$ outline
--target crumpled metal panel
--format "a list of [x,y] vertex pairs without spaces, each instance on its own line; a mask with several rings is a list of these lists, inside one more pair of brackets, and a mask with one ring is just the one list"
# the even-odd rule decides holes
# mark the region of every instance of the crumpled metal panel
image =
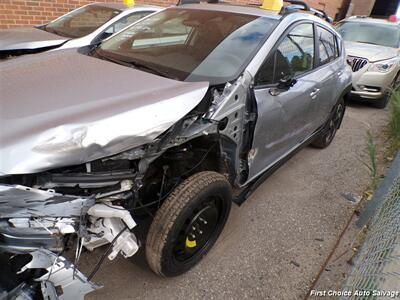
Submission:
[[[19,273],[29,269],[47,269],[48,272],[36,280],[41,282],[42,293],[49,298],[44,299],[59,300],[84,300],[84,296],[89,293],[101,287],[87,280],[86,276],[84,275],[71,263],[65,258],[45,249],[40,249],[31,253],[33,259],[21,269]],[[62,291],[62,294],[58,295],[56,291],[55,287],[60,287]]]
[[91,198],[84,198],[72,196],[68,196],[52,192],[16,185],[0,185],[0,218],[47,217],[78,217],[86,213],[86,212],[90,206],[94,205],[95,200]]
[[189,83],[177,81],[81,54],[73,50],[66,50],[21,57],[0,64],[0,157],[0,175],[33,173],[59,167],[79,164],[116,154],[150,142],[187,114],[202,100],[208,89],[208,83],[204,82]]
[[6,29],[0,30],[0,51],[23,50],[29,50],[47,47],[60,45],[69,39],[64,37],[51,33],[32,27],[26,28],[20,28]]

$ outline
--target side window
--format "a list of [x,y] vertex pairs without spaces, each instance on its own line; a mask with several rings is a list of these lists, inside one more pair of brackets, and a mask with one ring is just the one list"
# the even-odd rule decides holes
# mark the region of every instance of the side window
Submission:
[[330,32],[322,27],[318,26],[317,29],[318,35],[319,57],[319,65],[323,65],[328,63],[332,61],[337,57],[338,57],[338,50],[335,36]]
[[281,42],[275,51],[262,65],[256,76],[256,84],[259,85],[273,84],[278,82],[285,77],[296,77],[313,69],[314,65],[314,32],[312,24],[307,23],[296,26]]
[[141,11],[143,12],[139,12],[133,13],[124,17],[123,17],[114,23],[109,27],[104,31],[109,35],[109,36],[117,32],[130,25],[144,17],[152,13],[152,11]]

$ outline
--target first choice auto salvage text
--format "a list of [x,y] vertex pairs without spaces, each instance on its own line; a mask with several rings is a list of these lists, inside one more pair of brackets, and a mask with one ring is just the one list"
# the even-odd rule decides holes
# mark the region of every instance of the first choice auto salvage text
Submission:
[[355,291],[349,290],[338,291],[336,290],[311,290],[310,295],[310,296],[321,297],[344,297],[359,296],[363,296],[367,297],[370,296],[382,297],[395,298],[400,298],[400,290],[395,291],[375,290],[368,291],[360,290],[353,290]]

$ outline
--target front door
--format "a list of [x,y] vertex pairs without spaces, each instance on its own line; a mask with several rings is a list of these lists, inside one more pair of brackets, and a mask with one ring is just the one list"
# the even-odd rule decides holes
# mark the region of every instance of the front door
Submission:
[[[292,28],[281,40],[275,49],[260,68],[256,76],[254,92],[257,104],[258,117],[254,134],[253,145],[249,157],[249,181],[256,177],[292,150],[311,134],[313,121],[310,109],[314,100],[318,98],[319,91],[317,87],[319,78],[313,72],[315,63],[314,28],[313,23],[301,23]],[[294,86],[282,88],[282,83],[285,79],[287,83],[293,80]],[[280,83],[280,87],[276,87]]]

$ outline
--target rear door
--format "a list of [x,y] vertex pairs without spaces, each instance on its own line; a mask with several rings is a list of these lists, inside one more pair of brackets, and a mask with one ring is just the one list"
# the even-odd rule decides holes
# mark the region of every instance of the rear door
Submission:
[[[319,78],[314,74],[315,62],[315,35],[313,23],[306,22],[294,25],[282,38],[260,68],[255,78],[254,94],[257,102],[258,116],[253,141],[252,156],[249,160],[249,180],[251,180],[288,153],[311,134],[313,121],[310,112],[311,103],[316,92]],[[297,80],[293,87],[285,89],[277,89],[277,84],[284,78]]]
[[316,25],[317,47],[317,63],[315,72],[319,78],[319,81],[316,86],[318,93],[317,97],[314,98],[311,104],[310,111],[311,117],[313,121],[311,128],[315,131],[325,123],[341,91],[337,91],[336,89],[341,70],[341,65],[339,57],[340,56],[336,37],[330,30],[320,25]]

